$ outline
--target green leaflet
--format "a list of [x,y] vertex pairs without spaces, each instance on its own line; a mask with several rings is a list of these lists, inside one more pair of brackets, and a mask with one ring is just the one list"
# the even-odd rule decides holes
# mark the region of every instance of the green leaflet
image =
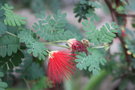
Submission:
[[116,35],[114,34],[118,31],[116,31],[118,28],[117,24],[116,26],[115,23],[108,24],[107,22],[105,25],[104,25],[99,29],[97,29],[93,22],[88,22],[90,21],[86,20],[81,24],[83,24],[83,28],[86,32],[86,36],[90,41],[91,42],[95,44],[101,44],[108,43],[112,42],[112,41]]
[[6,12],[2,9],[1,8],[0,6],[0,21],[3,22],[5,17],[4,13]]
[[41,65],[35,62],[33,62],[33,59],[31,55],[25,53],[24,55],[25,57],[23,61],[20,65],[19,67],[21,68],[16,69],[16,72],[20,73],[22,78],[24,78],[28,80],[33,80],[38,79],[44,76],[44,71],[42,67],[40,66]]
[[67,29],[66,24],[68,24],[65,17],[66,17],[66,14],[61,14],[59,11],[58,13],[52,16],[43,17],[45,18],[43,20],[42,14],[40,19],[37,24],[36,22],[33,26],[34,30],[35,30],[37,35],[41,37],[40,38],[44,39],[45,40],[52,41],[61,40],[65,40],[71,38],[73,38],[77,36],[76,34]]
[[7,56],[3,58],[4,57],[0,57],[0,67],[1,69],[6,71],[9,70],[13,69],[14,67],[19,65],[21,62],[22,57],[23,59],[23,53],[19,51],[17,53],[13,54],[11,55],[13,56]]
[[98,18],[97,16],[94,11],[95,11],[95,8],[99,8],[100,6],[97,2],[93,1],[95,2],[87,0],[79,0],[81,1],[77,4],[76,5],[74,9],[74,13],[76,14],[75,17],[79,17],[78,22],[81,22],[82,19],[87,19],[89,16],[91,19],[92,20],[99,20],[99,16]]
[[100,65],[104,65],[106,63],[106,59],[104,57],[103,53],[99,52],[99,50],[95,49],[90,49],[89,47],[88,52],[89,50],[89,55],[84,54],[86,53],[82,53],[78,55],[77,54],[77,59],[75,61],[77,62],[77,66],[76,64],[77,68],[79,68],[80,70],[84,70],[82,69],[86,70],[88,67],[88,70],[94,74],[97,74],[100,70]]
[[35,42],[29,45],[27,45],[28,49],[29,50],[27,50],[30,55],[32,52],[33,56],[37,57],[41,60],[45,60],[45,56],[47,55],[46,49],[44,43],[39,42]]
[[13,26],[20,26],[26,24],[25,18],[26,19],[25,17],[22,17],[16,14],[12,11],[13,7],[8,5],[9,4],[4,4],[6,5],[2,6],[2,9],[5,10],[5,14],[6,18],[5,17],[4,22],[6,25]]
[[0,22],[0,35],[5,34],[7,30],[7,26],[2,22]]
[[26,43],[24,44],[28,45],[32,43],[36,41],[35,40],[33,37],[33,34],[31,30],[25,29],[27,30],[23,30],[18,33],[18,38],[19,36],[20,42]]
[[35,13],[39,13],[41,11],[45,11],[45,5],[44,0],[32,0],[30,4],[30,5],[32,9]]
[[27,48],[29,49],[27,50],[29,54],[33,54],[33,56],[37,57],[41,60],[45,60],[45,56],[47,55],[46,49],[44,43],[40,42],[35,39],[34,40],[33,33],[29,30],[25,30],[21,31],[18,35],[19,39],[20,37],[20,42],[21,42],[25,43]]
[[1,77],[5,76],[4,75],[1,71],[0,74],[0,90],[6,90],[4,89],[8,87],[7,83],[3,82],[1,79]]
[[10,56],[13,54],[11,53],[16,53],[19,48],[20,48],[19,39],[15,37],[9,35],[5,35],[1,37],[0,38],[0,56],[5,57],[6,55]]

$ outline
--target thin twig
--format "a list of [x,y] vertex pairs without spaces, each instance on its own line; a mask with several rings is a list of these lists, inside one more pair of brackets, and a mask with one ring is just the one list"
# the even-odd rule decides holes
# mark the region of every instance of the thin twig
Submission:
[[23,78],[24,81],[26,85],[28,90],[31,90],[30,86],[29,85],[29,84],[25,78]]
[[[112,5],[110,1],[108,0],[104,0],[110,11],[111,12],[112,20],[113,21],[117,23],[118,23],[117,20],[117,18],[115,17],[120,16],[124,16],[126,19],[127,16],[131,16],[130,15],[120,14],[117,13],[117,11],[114,11],[116,10],[112,8]],[[122,37],[117,34],[116,33],[117,36],[120,40],[122,44],[121,44],[124,52],[127,63],[130,64],[131,61],[129,55],[127,53],[127,49],[125,47],[125,42],[123,38],[124,37]],[[125,25],[124,24],[124,26],[125,26]]]
[[14,37],[18,38],[18,36],[14,34],[7,31],[6,30],[6,34],[8,34]]
[[69,48],[69,47],[57,44],[50,42],[43,42],[48,45],[52,45],[64,48]]

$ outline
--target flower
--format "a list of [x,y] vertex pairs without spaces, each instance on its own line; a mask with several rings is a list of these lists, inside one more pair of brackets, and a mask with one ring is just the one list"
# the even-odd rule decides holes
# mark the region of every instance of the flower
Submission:
[[49,57],[48,68],[47,72],[49,79],[53,81],[53,83],[61,83],[65,78],[68,79],[75,69],[75,65],[73,61],[74,61],[75,57],[74,58],[75,54],[73,54],[68,51],[52,51],[51,53],[50,51]]
[[81,42],[75,39],[69,39],[67,42],[67,43],[69,46],[70,47],[71,47],[72,52],[85,52],[87,55],[88,50],[87,52],[87,46]]

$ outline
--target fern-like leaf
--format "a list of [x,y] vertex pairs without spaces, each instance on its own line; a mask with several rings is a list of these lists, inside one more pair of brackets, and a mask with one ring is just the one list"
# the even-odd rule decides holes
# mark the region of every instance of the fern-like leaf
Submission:
[[24,30],[23,30],[18,33],[18,36],[20,40],[20,42],[25,43],[27,45],[31,44],[31,43],[35,42],[35,39],[33,38],[33,34],[31,30],[26,30],[28,29]]
[[21,68],[16,69],[16,73],[17,72],[21,74],[21,78],[30,79],[28,80],[33,80],[38,79],[44,76],[44,71],[42,67],[37,63],[36,63],[31,60],[33,59],[32,56],[31,57],[28,53],[24,53],[25,58],[24,59],[22,63],[21,63],[19,67]]
[[71,32],[72,31],[67,30],[66,27],[67,22],[65,16],[66,18],[66,14],[62,14],[59,12],[55,15],[51,16],[47,16],[44,21],[44,19],[42,19],[44,17],[41,17],[41,20],[39,20],[37,24],[36,22],[33,26],[34,30],[35,30],[37,35],[41,37],[40,38],[44,39],[45,40],[52,41],[61,40],[65,40],[71,38],[76,37],[76,34]]
[[16,14],[12,11],[13,7],[8,5],[9,4],[4,4],[6,5],[2,6],[2,9],[5,10],[5,15],[6,17],[4,21],[5,24],[11,26],[20,26],[26,24],[25,18],[26,19],[25,17],[22,17]]
[[40,58],[38,59],[43,60],[44,60],[46,55],[47,55],[46,49],[44,43],[39,42],[35,42],[27,46],[28,48],[28,53],[31,54],[32,52],[33,56]]
[[88,70],[94,74],[97,74],[98,73],[100,69],[100,65],[104,65],[106,62],[106,61],[102,53],[98,52],[100,51],[96,49],[92,49],[89,48],[88,52],[89,50],[89,55],[84,54],[86,53],[80,53],[82,54],[78,55],[76,60],[77,64],[77,66],[76,64],[77,68],[79,68],[80,70],[84,70],[82,69],[86,70],[88,67]]
[[21,62],[22,57],[23,59],[23,53],[19,51],[18,52],[14,54],[11,56],[7,56],[3,58],[4,57],[0,57],[0,68],[3,70],[8,71],[6,70],[11,70],[16,66],[18,66]]
[[99,29],[97,29],[93,22],[90,22],[86,20],[86,21],[83,22],[82,25],[83,23],[83,28],[86,32],[87,37],[90,41],[91,42],[95,44],[109,43],[112,42],[112,41],[116,35],[114,34],[117,32],[118,26],[114,24],[116,23],[107,24],[109,23],[107,23],[104,25]]
[[85,0],[80,0],[80,2],[76,5],[74,9],[74,13],[76,14],[75,17],[79,17],[79,20],[77,21],[81,22],[82,19],[87,19],[89,17],[93,20],[99,20],[99,16],[98,18],[97,16],[94,11],[96,11],[93,9],[98,8],[99,8],[99,4],[96,4],[98,3],[94,1],[93,3],[93,1]]
[[19,39],[15,37],[9,35],[5,35],[1,37],[0,38],[0,56],[5,57],[6,55],[10,56],[13,54],[11,53],[16,53],[19,48],[20,48]]
[[44,60],[46,55],[47,55],[46,50],[44,43],[40,42],[35,39],[34,40],[33,33],[29,30],[25,30],[21,31],[18,35],[18,37],[19,37],[21,42],[25,43],[27,48],[29,49],[27,50],[29,54],[33,54],[33,56],[37,57],[41,60]]
[[2,22],[0,22],[0,35],[5,34],[7,30],[7,26]]

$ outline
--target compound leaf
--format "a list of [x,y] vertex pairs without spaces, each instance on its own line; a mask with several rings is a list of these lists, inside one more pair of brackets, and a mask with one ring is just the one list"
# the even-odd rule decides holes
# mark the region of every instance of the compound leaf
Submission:
[[105,59],[103,54],[99,52],[100,51],[96,49],[92,49],[89,48],[88,52],[89,50],[89,55],[84,54],[86,53],[80,53],[82,54],[78,55],[76,60],[77,64],[77,66],[76,64],[77,68],[79,68],[80,70],[84,70],[82,69],[86,70],[88,67],[88,70],[94,74],[97,74],[100,70],[100,65],[104,65],[106,63],[106,59]]
[[4,22],[6,25],[13,26],[20,26],[26,24],[25,18],[26,19],[25,17],[22,17],[16,14],[12,11],[13,7],[8,5],[9,4],[4,4],[6,5],[2,6],[2,9],[5,10],[5,14],[6,18],[5,17]]
[[13,69],[14,67],[19,65],[21,62],[22,57],[23,59],[23,53],[19,51],[17,53],[13,54],[11,55],[13,56],[7,56],[3,58],[4,57],[0,57],[0,67],[1,69],[6,71],[9,70]]
[[2,22],[0,22],[0,35],[5,34],[7,30],[7,26]]
[[36,22],[33,26],[34,30],[35,30],[37,35],[41,38],[48,41],[64,40],[71,38],[76,37],[76,35],[67,29],[66,26],[67,22],[65,16],[66,18],[66,14],[61,14],[59,11],[58,13],[52,16],[48,16],[44,19],[46,20],[42,19],[44,17],[41,17],[41,21],[40,19],[37,24]]
[[19,67],[21,68],[16,69],[16,72],[20,73],[22,78],[29,79],[29,80],[33,80],[38,79],[44,76],[44,71],[42,67],[41,68],[40,64],[37,63],[32,61],[33,58],[31,58],[33,57],[28,54],[27,53],[23,54],[26,56],[25,57],[23,61],[20,65]]
[[10,56],[13,54],[11,53],[16,53],[19,48],[20,48],[19,39],[10,35],[5,35],[1,37],[0,38],[0,56],[5,57],[6,55]]
[[41,60],[44,60],[45,59],[45,55],[47,55],[46,50],[44,43],[40,42],[35,39],[34,40],[33,33],[29,30],[25,30],[21,31],[18,35],[19,39],[20,37],[20,42],[21,42],[25,43],[27,48],[29,49],[27,50],[29,54],[33,54],[33,56],[37,57]]
[[97,29],[93,22],[88,22],[90,21],[86,20],[81,24],[83,24],[83,28],[86,32],[86,36],[90,41],[91,42],[95,44],[99,44],[108,43],[112,42],[112,41],[116,35],[114,34],[117,32],[118,26],[114,24],[116,23],[107,24],[109,23],[107,23],[104,25],[99,29]]
[[45,55],[47,55],[46,49],[44,43],[39,42],[35,42],[27,46],[28,48],[28,50],[27,50],[30,55],[32,52],[33,56],[38,57],[40,60],[44,60],[45,59]]

